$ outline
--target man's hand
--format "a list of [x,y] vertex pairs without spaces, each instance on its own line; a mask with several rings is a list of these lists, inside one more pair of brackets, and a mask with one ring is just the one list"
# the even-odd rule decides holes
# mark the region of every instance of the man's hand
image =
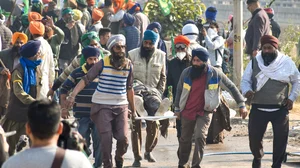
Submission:
[[175,119],[180,120],[180,112],[176,112],[175,111],[174,116],[178,117]]
[[202,32],[202,34],[205,38],[207,36],[207,32],[205,28],[203,28],[201,34]]
[[289,99],[286,99],[285,104],[284,102],[284,106],[286,106],[287,110],[292,110],[293,108],[293,101]]
[[70,117],[69,110],[66,108],[62,108],[61,111],[61,117],[64,119],[69,119]]
[[5,68],[1,71],[1,75],[5,75],[9,76],[10,74],[10,73],[9,69]]
[[47,94],[47,98],[50,97],[52,98],[54,94],[54,91],[51,89],[50,88]]
[[8,152],[9,150],[9,146],[6,140],[6,136],[5,138],[4,133],[5,133],[2,127],[1,126],[0,124],[0,138],[2,138],[3,144],[1,145],[4,145],[0,147],[3,148],[5,152]]
[[65,103],[64,103],[66,108],[69,109],[72,107],[75,101],[75,97],[74,97],[70,95],[71,96],[68,96]]
[[241,117],[243,118],[241,119],[245,119],[247,116],[248,115],[248,111],[247,111],[246,107],[241,107],[243,108],[239,108],[239,112]]
[[256,57],[256,56],[258,52],[258,50],[255,50],[252,52],[252,56],[253,58]]
[[54,27],[54,23],[52,17],[46,16],[47,20],[47,25],[53,28]]
[[254,95],[254,92],[250,90],[251,91],[248,91],[245,95],[246,98],[248,99],[252,99]]

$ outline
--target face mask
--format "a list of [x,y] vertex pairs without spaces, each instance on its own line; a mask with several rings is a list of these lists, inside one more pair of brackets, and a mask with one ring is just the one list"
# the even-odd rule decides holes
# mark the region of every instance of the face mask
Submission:
[[215,36],[217,33],[215,32],[216,31],[211,28],[210,27],[207,31],[208,36],[211,37]]
[[177,52],[176,55],[178,59],[182,60],[186,55],[186,53],[184,52]]

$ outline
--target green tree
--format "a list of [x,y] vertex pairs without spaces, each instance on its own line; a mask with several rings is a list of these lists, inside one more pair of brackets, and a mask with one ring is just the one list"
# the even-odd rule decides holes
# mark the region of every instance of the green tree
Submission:
[[162,25],[162,35],[165,37],[170,37],[173,35],[179,34],[181,31],[184,22],[190,19],[195,20],[201,16],[206,9],[205,5],[200,1],[202,0],[169,0],[172,2],[173,6],[171,9],[170,14],[166,16],[164,16],[161,10],[157,1],[158,0],[149,0],[149,1],[146,6],[145,13],[149,18],[151,22],[157,21],[158,22]]

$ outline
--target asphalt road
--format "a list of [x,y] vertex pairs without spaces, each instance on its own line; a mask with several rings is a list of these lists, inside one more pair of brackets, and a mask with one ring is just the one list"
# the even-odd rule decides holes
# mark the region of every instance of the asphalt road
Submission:
[[[176,154],[178,147],[178,143],[176,135],[176,128],[169,128],[169,135],[167,140],[160,136],[159,139],[158,144],[154,150],[153,153],[158,162],[154,163],[149,163],[145,160],[142,160],[142,167],[153,168],[173,168],[177,167],[178,159]],[[252,160],[252,154],[232,154],[228,155],[222,155],[204,156],[201,166],[203,168],[251,168]],[[250,153],[248,137],[244,134],[237,135],[232,133],[227,133],[226,137],[223,144],[219,144],[207,145],[205,149],[205,154],[208,154],[222,152],[243,152]],[[300,168],[300,156],[291,157],[289,156],[286,163],[283,164],[282,168]],[[130,142],[128,150],[125,157],[124,167],[130,167],[134,159]],[[272,155],[266,154],[263,159],[262,164],[263,168],[271,167],[272,163]],[[265,152],[272,152],[272,138],[268,137],[264,141],[264,146]],[[287,152],[300,152],[300,147],[293,147],[289,145],[288,146]],[[143,131],[143,146],[145,142],[145,128]],[[233,129],[232,132],[238,131],[238,127]],[[141,152],[144,153],[144,145]],[[112,153],[114,156],[114,149]],[[115,141],[113,145],[115,146]]]

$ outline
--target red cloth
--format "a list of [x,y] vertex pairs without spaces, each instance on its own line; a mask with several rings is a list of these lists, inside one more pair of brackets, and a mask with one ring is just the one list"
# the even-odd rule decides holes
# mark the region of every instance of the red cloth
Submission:
[[196,120],[196,117],[197,115],[202,116],[204,115],[204,104],[205,106],[204,98],[204,94],[206,87],[206,82],[207,76],[205,72],[204,74],[202,74],[200,78],[195,79],[192,83],[191,89],[187,101],[185,108],[182,112],[182,117],[183,117],[190,120]]

